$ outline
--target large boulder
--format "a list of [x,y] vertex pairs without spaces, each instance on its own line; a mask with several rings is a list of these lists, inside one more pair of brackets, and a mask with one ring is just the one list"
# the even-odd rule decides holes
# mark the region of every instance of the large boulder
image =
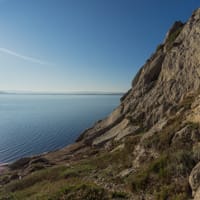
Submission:
[[189,177],[189,183],[192,190],[192,194],[195,199],[197,200],[197,199],[199,200],[200,198],[196,198],[199,197],[200,197],[200,161],[193,169],[191,172],[190,176]]

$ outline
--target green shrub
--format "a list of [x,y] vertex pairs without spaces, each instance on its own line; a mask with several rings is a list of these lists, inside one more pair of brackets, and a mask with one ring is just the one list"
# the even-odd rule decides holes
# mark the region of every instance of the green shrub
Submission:
[[175,190],[176,185],[175,187],[174,183],[171,183],[173,184],[165,185],[161,186],[159,189],[159,191],[154,194],[156,200],[166,200],[170,199],[170,200],[173,198],[171,197],[177,194],[174,194]]
[[[167,152],[161,155],[156,159],[140,168],[140,172],[139,170],[132,178],[131,176],[131,183],[133,191],[137,191],[152,189],[152,185],[154,183],[155,188],[161,185],[169,184],[174,178],[175,177],[179,178],[182,177],[188,177],[188,176],[195,164],[195,162],[193,158],[193,154],[191,154],[191,151],[185,150],[177,150],[179,151],[171,152]],[[163,197],[166,192],[163,190]],[[151,183],[151,186],[148,184]]]
[[157,148],[158,143],[159,145],[160,138],[159,133],[155,133],[150,137],[149,137],[144,140],[143,141],[143,146],[146,148]]
[[180,27],[175,31],[171,33],[168,37],[167,42],[166,40],[167,50],[170,50],[173,46],[173,44],[176,39],[182,30],[183,29],[183,25],[182,27]]
[[124,192],[118,192],[116,191],[112,193],[112,198],[117,198],[124,199],[128,199],[128,194]]
[[[158,191],[154,193],[155,199],[156,200],[169,200],[167,199],[174,200],[187,200],[191,198],[191,196],[190,191],[189,191],[187,186],[183,188],[182,189],[182,185],[177,185],[174,183],[173,183],[166,185],[162,185],[158,190]],[[185,179],[184,182],[185,180],[187,184],[187,182]],[[185,182],[184,183],[185,185]]]
[[22,168],[27,166],[31,160],[31,158],[27,157],[23,158],[22,158],[16,161],[9,165],[9,168],[12,170],[22,169]]
[[74,177],[82,176],[83,175],[87,175],[87,173],[93,170],[94,168],[95,170],[95,166],[91,165],[92,164],[83,163],[81,164],[77,164],[72,166],[68,168],[62,172],[62,176],[65,178]]
[[179,176],[184,176],[189,175],[192,169],[195,165],[194,155],[193,155],[192,151],[186,150],[179,150],[179,151],[172,153],[170,158],[170,162],[168,164],[169,171],[174,175]]
[[193,147],[193,151],[192,149],[194,159],[196,163],[200,161],[200,143],[195,144]]
[[54,167],[46,169],[31,173],[31,174],[25,177],[20,180],[16,180],[11,182],[12,183],[7,184],[5,188],[8,191],[13,192],[18,190],[22,190],[31,186],[42,181],[46,180],[50,181],[54,181],[58,180],[61,176],[62,172],[67,168],[63,166],[59,166],[61,167]]
[[159,178],[162,179],[166,178],[167,174],[166,165],[167,167],[168,162],[168,158],[165,154],[164,156],[161,156],[150,164],[148,170],[149,173],[153,173],[152,172],[158,175]]
[[81,184],[79,185],[70,185],[65,188],[64,188],[54,196],[51,198],[48,199],[51,200],[63,200],[61,199],[72,200],[107,200],[109,199],[109,195],[108,194],[104,189],[93,184]]
[[181,115],[174,117],[169,120],[163,129],[159,132],[155,133],[150,137],[146,138],[143,142],[144,147],[147,148],[153,148],[160,152],[162,152],[168,149],[171,147],[172,139],[175,133],[179,130],[180,130],[183,118],[183,116]]
[[132,185],[132,189],[135,193],[135,191],[138,192],[141,190],[145,190],[148,183],[149,178],[149,174],[148,171],[143,170],[139,172],[131,179],[133,179],[132,183],[131,187]]
[[1,193],[0,195],[0,200],[16,200],[16,199],[13,195],[7,194],[9,195],[5,195],[1,197]]
[[159,44],[156,49],[156,51],[162,50],[164,46],[163,44]]
[[200,128],[200,124],[196,122],[197,123],[193,122],[188,122],[188,126],[193,130],[198,130]]
[[161,156],[157,159],[153,161],[138,172],[132,179],[132,187],[133,191],[138,191],[147,189],[147,186],[150,181],[154,182],[153,181],[152,179],[156,179],[160,181],[165,180],[167,177],[168,173],[166,169],[166,164],[167,166],[168,159],[166,155],[162,156]]

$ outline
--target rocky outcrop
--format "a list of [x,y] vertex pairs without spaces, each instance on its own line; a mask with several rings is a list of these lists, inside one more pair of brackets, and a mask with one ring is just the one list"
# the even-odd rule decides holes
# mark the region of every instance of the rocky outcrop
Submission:
[[189,182],[192,189],[193,195],[195,200],[198,200],[200,196],[200,161],[193,169],[189,177]]
[[[139,133],[143,133],[140,137],[139,143],[135,145],[132,154],[133,158],[131,171],[137,171],[146,162],[150,163],[154,160],[158,159],[164,152],[171,160],[175,159],[170,166],[172,169],[173,162],[177,162],[177,169],[182,170],[182,174],[187,173],[184,170],[189,170],[193,167],[189,180],[195,199],[200,199],[200,163],[196,167],[192,166],[200,160],[194,156],[199,152],[194,153],[192,149],[200,143],[200,132],[198,124],[200,123],[199,111],[200,109],[199,97],[200,87],[200,9],[197,9],[190,18],[186,24],[179,21],[175,22],[168,32],[163,43],[157,47],[156,51],[139,71],[136,75],[132,82],[132,87],[121,99],[121,103],[119,107],[105,119],[98,122],[91,128],[87,130],[80,136],[78,140],[92,147],[98,147],[103,148],[109,146],[117,141],[123,142],[123,138],[130,136],[135,136]],[[190,159],[188,166],[183,170],[183,162],[186,156]],[[175,153],[169,157],[168,152]],[[183,175],[186,179],[188,182],[188,175]],[[177,170],[176,175],[180,173]],[[181,177],[177,176],[177,180]]]
[[[196,10],[192,16],[186,24],[179,22],[175,22],[171,29],[167,34],[163,44],[158,47],[156,51],[146,63],[139,71],[133,80],[131,89],[122,99],[121,105],[107,118],[97,123],[91,128],[85,131],[78,140],[83,140],[91,145],[101,144],[99,143],[105,144],[107,141],[116,137],[124,131],[124,136],[132,134],[138,130],[134,126],[138,126],[143,129],[148,129],[153,126],[157,122],[168,115],[171,109],[175,106],[189,93],[198,91],[200,84],[200,24],[200,10]],[[127,132],[125,124],[129,127]],[[126,120],[129,120],[129,125]]]

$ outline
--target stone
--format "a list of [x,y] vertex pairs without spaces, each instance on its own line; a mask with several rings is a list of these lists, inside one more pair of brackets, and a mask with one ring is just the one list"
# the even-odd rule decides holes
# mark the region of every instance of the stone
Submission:
[[[189,177],[189,183],[192,190],[193,197],[195,197],[196,193],[199,188],[200,184],[200,161],[192,170]],[[198,191],[198,195],[200,194]]]

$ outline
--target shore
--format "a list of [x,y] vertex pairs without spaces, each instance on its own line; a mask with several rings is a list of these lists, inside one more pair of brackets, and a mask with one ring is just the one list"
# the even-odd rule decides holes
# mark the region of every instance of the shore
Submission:
[[4,163],[0,164],[0,175],[8,168],[8,164],[7,163]]

